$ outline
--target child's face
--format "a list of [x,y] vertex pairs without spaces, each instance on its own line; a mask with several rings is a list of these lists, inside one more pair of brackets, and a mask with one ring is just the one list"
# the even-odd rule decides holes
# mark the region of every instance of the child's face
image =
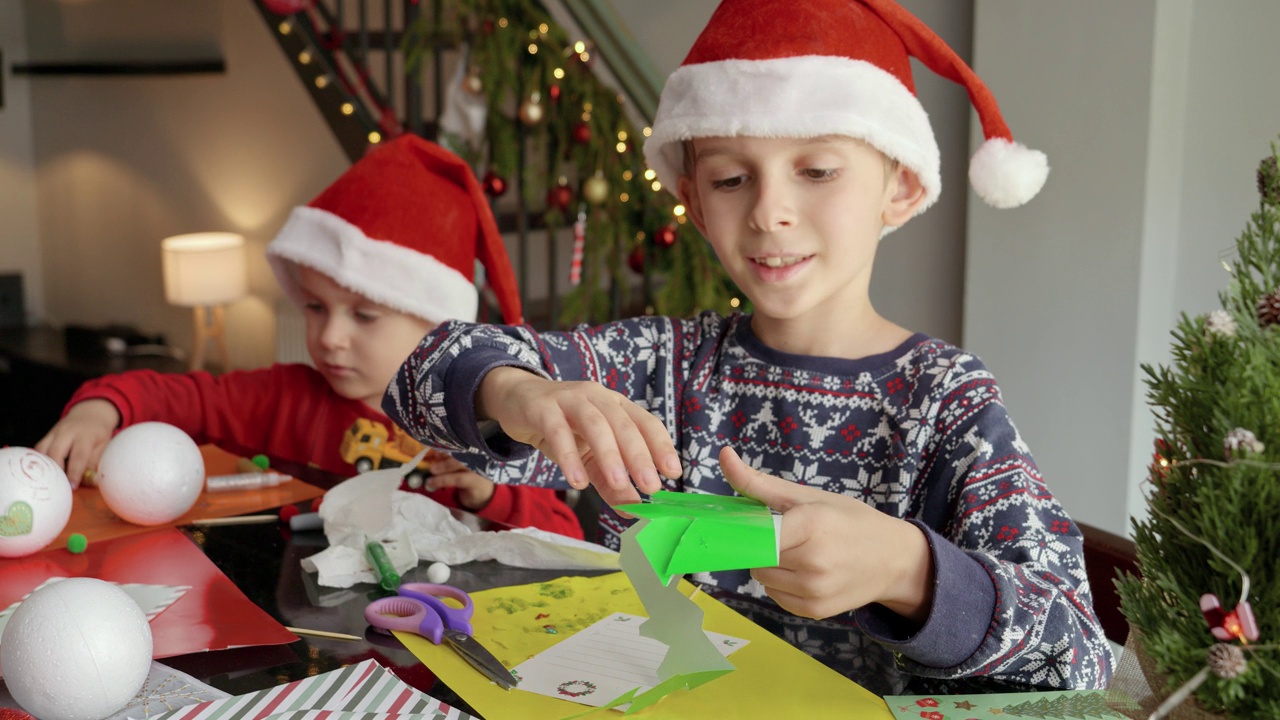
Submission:
[[690,175],[681,178],[679,191],[695,224],[711,244],[731,278],[751,300],[756,316],[809,328],[813,333],[826,330],[834,318],[844,318],[869,306],[869,284],[875,251],[884,225],[904,223],[917,203],[918,183],[910,172],[889,167],[883,154],[860,141],[832,135],[818,138],[706,138],[693,141],[694,163]]
[[339,286],[329,276],[301,265],[298,269],[300,286],[304,300],[308,351],[315,366],[339,396],[359,400],[376,409],[380,409],[383,393],[404,360],[427,332],[436,326],[425,320],[393,310]]

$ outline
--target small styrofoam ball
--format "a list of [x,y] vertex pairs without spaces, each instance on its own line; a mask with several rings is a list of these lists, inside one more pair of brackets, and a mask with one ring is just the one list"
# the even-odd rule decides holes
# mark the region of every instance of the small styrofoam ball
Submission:
[[443,584],[449,579],[451,572],[451,568],[446,564],[439,562],[433,562],[427,569],[427,579],[429,583],[438,584]]
[[72,491],[65,472],[49,457],[32,449],[17,447],[0,448],[0,557],[11,558],[24,556],[37,552],[50,544],[65,528],[72,510]]
[[141,608],[128,594],[112,583],[92,578],[69,578],[40,588],[30,594],[13,613],[0,638],[0,661],[8,691],[23,709],[44,720],[99,720],[120,711],[138,694],[150,671],[153,649],[151,629]]
[[203,459],[198,446],[185,432],[169,424],[158,422],[143,422],[121,430],[107,445],[98,463],[97,482],[106,505],[125,521],[140,525],[160,525],[180,517],[194,505],[204,486],[205,471]]

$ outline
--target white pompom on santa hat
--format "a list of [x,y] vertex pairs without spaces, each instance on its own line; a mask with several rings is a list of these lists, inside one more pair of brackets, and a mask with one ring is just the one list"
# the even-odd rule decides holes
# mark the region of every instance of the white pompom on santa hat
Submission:
[[916,57],[931,70],[965,87],[982,125],[985,141],[971,159],[969,177],[977,194],[990,205],[1000,208],[1018,207],[1035,197],[1049,173],[1046,155],[1015,142],[989,89],[964,61],[922,22],[891,0],[722,0],[682,64],[666,82],[644,154],[663,185],[674,192],[683,169],[683,141],[700,137],[809,137],[840,135],[861,139],[916,173],[927,193],[916,214],[931,206],[941,192],[940,155],[926,112],[915,95],[909,57]]
[[304,304],[298,279],[298,266],[306,266],[327,275],[337,284],[382,305],[438,324],[451,319],[476,321],[480,299],[475,280],[476,260],[480,261],[506,324],[522,323],[521,301],[511,262],[484,193],[469,166],[455,154],[420,137],[405,135],[371,150],[307,205],[295,208],[276,238],[267,246],[267,259],[286,294],[297,304]]

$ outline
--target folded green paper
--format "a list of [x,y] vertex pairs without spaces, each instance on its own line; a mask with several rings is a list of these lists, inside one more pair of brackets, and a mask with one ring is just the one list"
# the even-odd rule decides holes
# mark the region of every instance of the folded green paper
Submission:
[[620,505],[615,509],[650,520],[635,538],[657,574],[666,582],[673,576],[691,573],[776,566],[779,560],[778,529],[781,518],[760,502],[744,497],[657,491],[646,502]]

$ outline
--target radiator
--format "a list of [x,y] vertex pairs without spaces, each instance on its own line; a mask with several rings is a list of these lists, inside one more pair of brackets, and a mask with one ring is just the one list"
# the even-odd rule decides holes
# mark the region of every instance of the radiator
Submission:
[[295,363],[312,364],[306,345],[306,336],[305,319],[300,308],[286,298],[280,298],[276,304],[276,361],[282,363]]

